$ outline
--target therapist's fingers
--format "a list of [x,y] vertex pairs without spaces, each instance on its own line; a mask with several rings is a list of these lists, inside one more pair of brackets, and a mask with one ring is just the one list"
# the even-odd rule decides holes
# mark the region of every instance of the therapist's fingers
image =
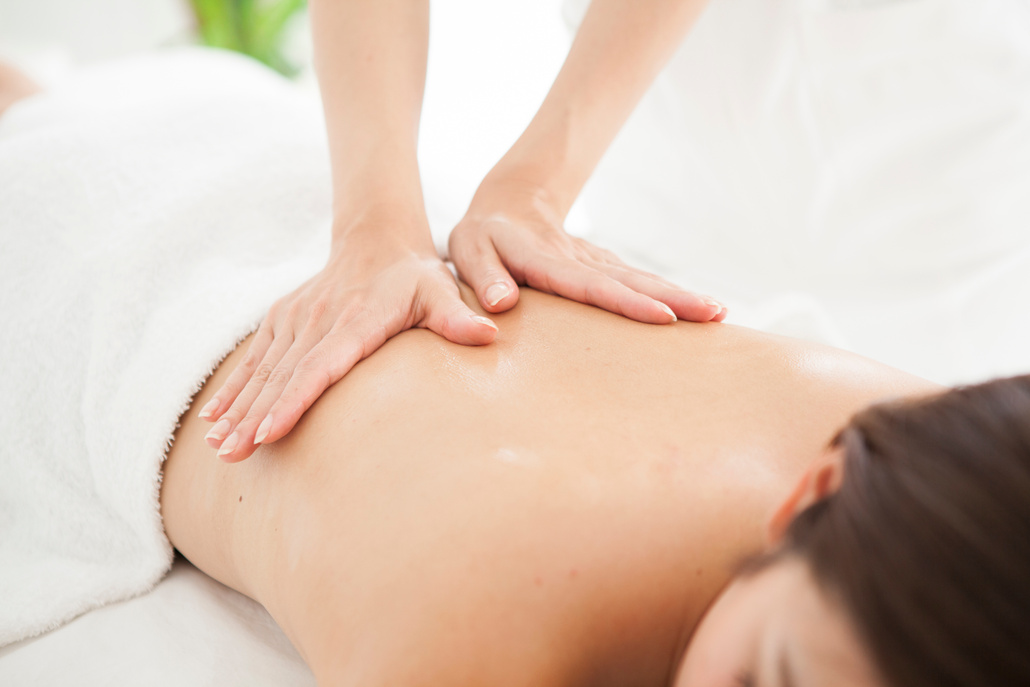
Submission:
[[220,418],[236,399],[251,378],[266,354],[274,339],[272,320],[272,315],[268,315],[261,324],[250,343],[247,351],[240,363],[233,371],[228,378],[199,412],[198,416],[210,422],[214,422]]
[[344,330],[331,333],[314,345],[297,363],[287,384],[272,388],[255,406],[256,411],[245,423],[241,423],[241,445],[219,456],[228,463],[245,459],[261,444],[269,444],[288,434],[324,391],[341,379],[362,359],[385,343],[387,330],[368,323],[353,325]]
[[444,268],[445,278],[430,277],[427,284],[418,289],[410,307],[396,310],[398,317],[379,320],[366,310],[354,317],[341,320],[326,334],[310,328],[294,344],[267,378],[261,391],[219,450],[219,457],[228,462],[237,462],[250,456],[259,444],[271,443],[288,434],[303,415],[327,388],[342,378],[360,361],[382,346],[388,339],[412,325],[430,329],[456,343],[468,345],[486,344],[494,339],[498,328],[490,320],[476,314],[465,305],[451,275]]
[[[320,383],[311,397],[301,396],[300,405],[293,420],[283,434],[293,427],[302,415],[326,388],[339,379],[361,358],[361,350],[366,343],[361,340],[362,332],[355,329],[353,347],[359,351],[353,357],[338,350],[337,355],[322,358],[311,354],[327,339],[319,332],[310,330],[297,340],[266,380],[264,385],[244,416],[233,428],[232,432],[219,448],[218,457],[227,462],[238,462],[250,456],[263,441],[267,441],[272,422],[270,412],[283,397],[285,393],[297,384],[298,377],[307,374],[313,375]],[[376,348],[387,340],[384,335],[381,341],[367,343]],[[294,392],[290,400],[297,398]],[[280,419],[284,416],[280,409]]]
[[600,247],[579,238],[579,248],[586,253],[590,260],[596,263],[604,264],[627,269],[670,287],[678,289],[682,288],[677,284],[657,274],[635,267],[631,267],[615,254],[611,251]]
[[654,273],[628,265],[611,251],[600,247],[582,239],[577,239],[579,248],[590,257],[585,262],[634,289],[647,294],[669,305],[680,319],[701,322],[711,321],[720,322],[725,318],[726,308],[721,302],[710,296],[688,291],[677,284]]
[[504,312],[515,306],[519,297],[518,287],[488,236],[478,241],[455,244],[451,257],[463,278],[473,288],[482,307],[489,312],[494,313]]
[[676,315],[667,305],[647,295],[637,291],[599,271],[576,260],[550,258],[536,261],[522,270],[526,285],[584,303],[596,306],[641,322],[660,324],[666,324],[676,321]]
[[237,462],[250,456],[267,432],[267,423],[263,423],[269,409],[281,396],[285,388],[294,379],[298,365],[322,339],[322,333],[312,327],[310,322],[308,328],[293,344],[265,381],[258,395],[247,410],[244,416],[233,428],[232,432],[219,448],[218,457],[227,462]]
[[282,326],[260,362],[253,369],[247,382],[230,406],[214,424],[205,437],[205,441],[212,447],[221,450],[227,438],[231,436],[236,427],[245,416],[265,386],[265,382],[271,378],[281,360],[293,344],[294,340],[292,328]]
[[498,327],[491,319],[477,314],[462,301],[457,285],[451,278],[448,285],[438,285],[430,290],[423,296],[424,304],[420,321],[416,326],[428,329],[455,343],[466,345],[484,345],[493,342],[498,331]]
[[596,264],[595,268],[630,288],[653,298],[669,306],[680,319],[697,322],[720,321],[715,319],[725,310],[723,305],[712,297],[687,291],[664,280],[649,274],[624,265]]

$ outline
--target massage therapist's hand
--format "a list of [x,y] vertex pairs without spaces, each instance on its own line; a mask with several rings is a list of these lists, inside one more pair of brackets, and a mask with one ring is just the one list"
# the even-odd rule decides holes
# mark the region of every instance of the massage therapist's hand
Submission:
[[456,343],[474,345],[493,342],[497,329],[489,319],[477,315],[462,302],[457,284],[430,241],[428,226],[416,233],[426,238],[414,242],[385,239],[379,227],[369,225],[346,232],[346,240],[334,241],[332,254],[325,268],[293,292],[276,302],[258,329],[243,360],[199,415],[215,423],[206,440],[227,463],[243,460],[253,453],[257,444],[273,442],[287,434],[323,391],[394,335],[412,327],[425,327]]
[[681,319],[702,322],[724,320],[728,311],[711,297],[691,293],[653,274],[628,266],[612,253],[564,231],[562,213],[539,186],[514,179],[492,179],[488,177],[479,188],[465,216],[452,232],[449,242],[449,252],[461,278],[474,289],[483,308],[494,313],[506,311],[517,303],[519,284],[599,307],[641,322],[662,324]]

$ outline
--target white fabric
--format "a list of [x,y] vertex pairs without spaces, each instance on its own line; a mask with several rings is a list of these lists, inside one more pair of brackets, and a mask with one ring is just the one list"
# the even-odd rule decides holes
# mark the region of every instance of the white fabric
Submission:
[[213,368],[262,318],[270,305],[321,267],[328,253],[330,198],[328,163],[318,101],[298,96],[289,83],[238,57],[184,49],[96,68],[55,91],[17,103],[0,121],[0,367],[0,646],[48,630],[90,609],[150,590],[170,567],[172,550],[164,534],[158,506],[160,466],[182,410]]
[[[593,238],[631,261],[725,300],[732,322],[838,345],[947,384],[1030,370],[1030,319],[1024,316],[1030,297],[1030,4],[1020,0],[713,0],[605,157],[584,195]],[[576,23],[587,2],[580,0],[567,4],[569,21]]]
[[316,687],[314,676],[277,624],[260,604],[216,582],[183,559],[178,557],[169,573],[152,592],[91,611],[56,630],[0,648],[0,684],[13,687],[118,687],[134,685],[149,687]]

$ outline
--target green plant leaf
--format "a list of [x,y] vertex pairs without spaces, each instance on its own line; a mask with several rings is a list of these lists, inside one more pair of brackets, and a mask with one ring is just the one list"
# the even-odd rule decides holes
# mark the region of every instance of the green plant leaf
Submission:
[[189,0],[195,16],[198,37],[203,44],[237,51],[255,58],[282,73],[290,75],[297,70],[281,54],[283,35],[290,19],[305,5],[305,0]]

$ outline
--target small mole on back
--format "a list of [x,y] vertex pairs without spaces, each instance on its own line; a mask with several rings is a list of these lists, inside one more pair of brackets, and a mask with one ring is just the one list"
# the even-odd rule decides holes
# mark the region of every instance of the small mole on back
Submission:
[[239,498],[239,502],[242,502],[242,497],[243,499],[242,494]]

